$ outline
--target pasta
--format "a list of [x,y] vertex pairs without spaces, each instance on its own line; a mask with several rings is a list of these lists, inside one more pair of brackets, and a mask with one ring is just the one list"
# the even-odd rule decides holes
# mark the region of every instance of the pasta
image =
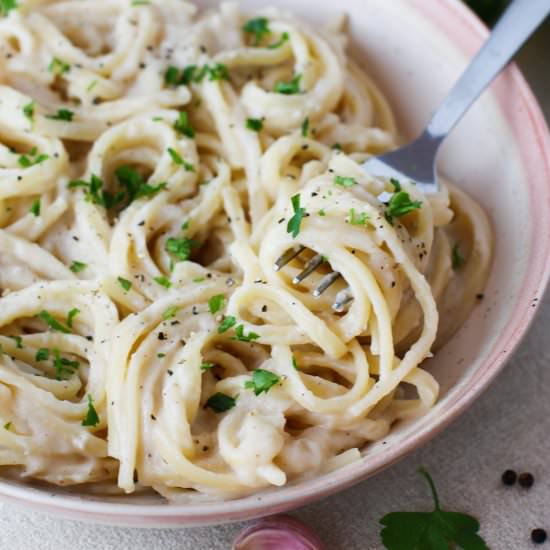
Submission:
[[[399,145],[392,112],[376,84],[346,55],[345,19],[316,31],[275,8],[244,16],[235,3],[223,3],[217,10],[200,14],[192,4],[179,0],[95,0],[93,4],[75,0],[24,0],[6,4],[0,20],[0,375],[0,457],[3,475],[37,479],[60,485],[86,484],[88,490],[155,491],[169,499],[231,498],[316,475],[358,460],[372,442],[384,437],[396,422],[423,414],[437,401],[438,383],[420,364],[453,335],[479,298],[490,268],[492,234],[485,214],[471,198],[447,181],[437,195],[425,196],[411,182],[379,181],[361,169],[362,160]],[[312,291],[334,271],[333,283],[317,298]],[[279,271],[273,266],[290,251],[300,252]],[[293,281],[308,264],[317,267],[297,285]]]

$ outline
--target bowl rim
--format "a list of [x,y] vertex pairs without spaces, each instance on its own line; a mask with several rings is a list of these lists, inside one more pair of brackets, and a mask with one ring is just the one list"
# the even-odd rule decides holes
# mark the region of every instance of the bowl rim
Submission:
[[[433,438],[464,412],[481,394],[501,370],[529,328],[544,294],[550,274],[550,234],[543,224],[550,216],[550,137],[545,119],[532,92],[517,66],[511,64],[505,71],[507,85],[497,83],[491,88],[499,106],[504,104],[507,88],[513,85],[522,104],[521,114],[501,108],[501,114],[515,134],[530,193],[533,233],[537,235],[537,248],[531,247],[528,271],[510,321],[493,344],[485,361],[466,384],[456,392],[453,402],[443,409],[437,420],[420,418],[415,423],[416,432],[404,439],[402,443],[372,456],[370,461],[357,463],[309,480],[275,490],[230,501],[205,502],[189,504],[128,504],[79,498],[78,494],[55,493],[56,487],[37,488],[0,480],[0,499],[59,516],[97,523],[145,527],[163,526],[180,527],[221,523],[249,519],[290,510],[343,490],[387,468]],[[407,0],[412,8],[445,32],[449,40],[465,54],[471,56],[488,36],[488,30],[460,0]]]

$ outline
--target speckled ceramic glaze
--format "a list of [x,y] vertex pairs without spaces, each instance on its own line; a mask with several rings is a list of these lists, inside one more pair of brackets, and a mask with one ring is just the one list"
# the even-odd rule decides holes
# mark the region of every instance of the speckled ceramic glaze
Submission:
[[[494,265],[484,298],[454,339],[431,360],[429,368],[441,384],[442,392],[438,404],[423,418],[397,426],[385,440],[369,447],[362,460],[332,473],[308,481],[233,501],[171,505],[156,497],[98,497],[79,492],[68,493],[55,487],[0,481],[0,496],[11,501],[74,519],[133,526],[188,526],[241,520],[289,510],[346,488],[386,468],[432,438],[467,408],[491,382],[527,330],[546,285],[550,264],[550,142],[543,117],[531,92],[517,69],[510,67],[460,124],[445,145],[441,160],[441,170],[474,196],[487,210],[492,220],[496,237]],[[389,98],[405,135],[412,137],[419,131],[487,35],[487,31],[458,0],[249,0],[241,0],[244,10],[272,4],[292,10],[299,16],[316,23],[322,23],[343,11],[349,13],[353,55],[379,83]],[[212,6],[218,2],[198,1],[200,6]]]

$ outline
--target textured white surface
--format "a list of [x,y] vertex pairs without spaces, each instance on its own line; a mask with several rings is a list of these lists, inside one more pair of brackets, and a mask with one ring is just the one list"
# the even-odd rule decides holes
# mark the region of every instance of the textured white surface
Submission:
[[[389,511],[429,509],[430,498],[424,483],[415,472],[420,465],[425,465],[435,478],[443,504],[454,510],[467,512],[480,517],[483,535],[493,550],[519,550],[532,548],[529,538],[531,528],[540,526],[550,530],[550,438],[550,295],[548,295],[527,338],[498,379],[479,401],[452,426],[430,444],[387,471],[345,492],[295,512],[294,515],[308,522],[320,535],[329,550],[372,550],[380,548],[378,519]],[[182,530],[143,530],[98,526],[55,519],[6,504],[0,504],[0,549],[25,550],[227,550],[242,524]],[[520,64],[550,119],[550,76],[547,54],[550,50],[550,23],[521,51]],[[536,480],[532,489],[506,488],[500,484],[500,473],[507,468],[532,472]]]

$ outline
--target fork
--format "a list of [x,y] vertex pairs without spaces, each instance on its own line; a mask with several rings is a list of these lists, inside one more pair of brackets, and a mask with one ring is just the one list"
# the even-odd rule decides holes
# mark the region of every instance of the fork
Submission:
[[[435,194],[439,189],[436,170],[436,160],[441,144],[473,103],[506,66],[519,49],[550,13],[550,0],[513,0],[496,25],[489,38],[475,57],[432,117],[428,125],[418,138],[409,144],[396,150],[369,159],[362,164],[362,169],[373,176],[385,179],[392,178],[410,180],[425,194]],[[320,254],[316,254],[305,265],[302,271],[294,277],[293,284],[299,284],[315,271],[324,261]],[[281,255],[274,264],[274,270],[278,271],[306,250],[303,245],[296,245]],[[323,277],[317,287],[313,291],[313,296],[318,297],[340,278],[340,273],[332,271]],[[341,313],[353,299],[349,287],[337,293],[332,309]]]

